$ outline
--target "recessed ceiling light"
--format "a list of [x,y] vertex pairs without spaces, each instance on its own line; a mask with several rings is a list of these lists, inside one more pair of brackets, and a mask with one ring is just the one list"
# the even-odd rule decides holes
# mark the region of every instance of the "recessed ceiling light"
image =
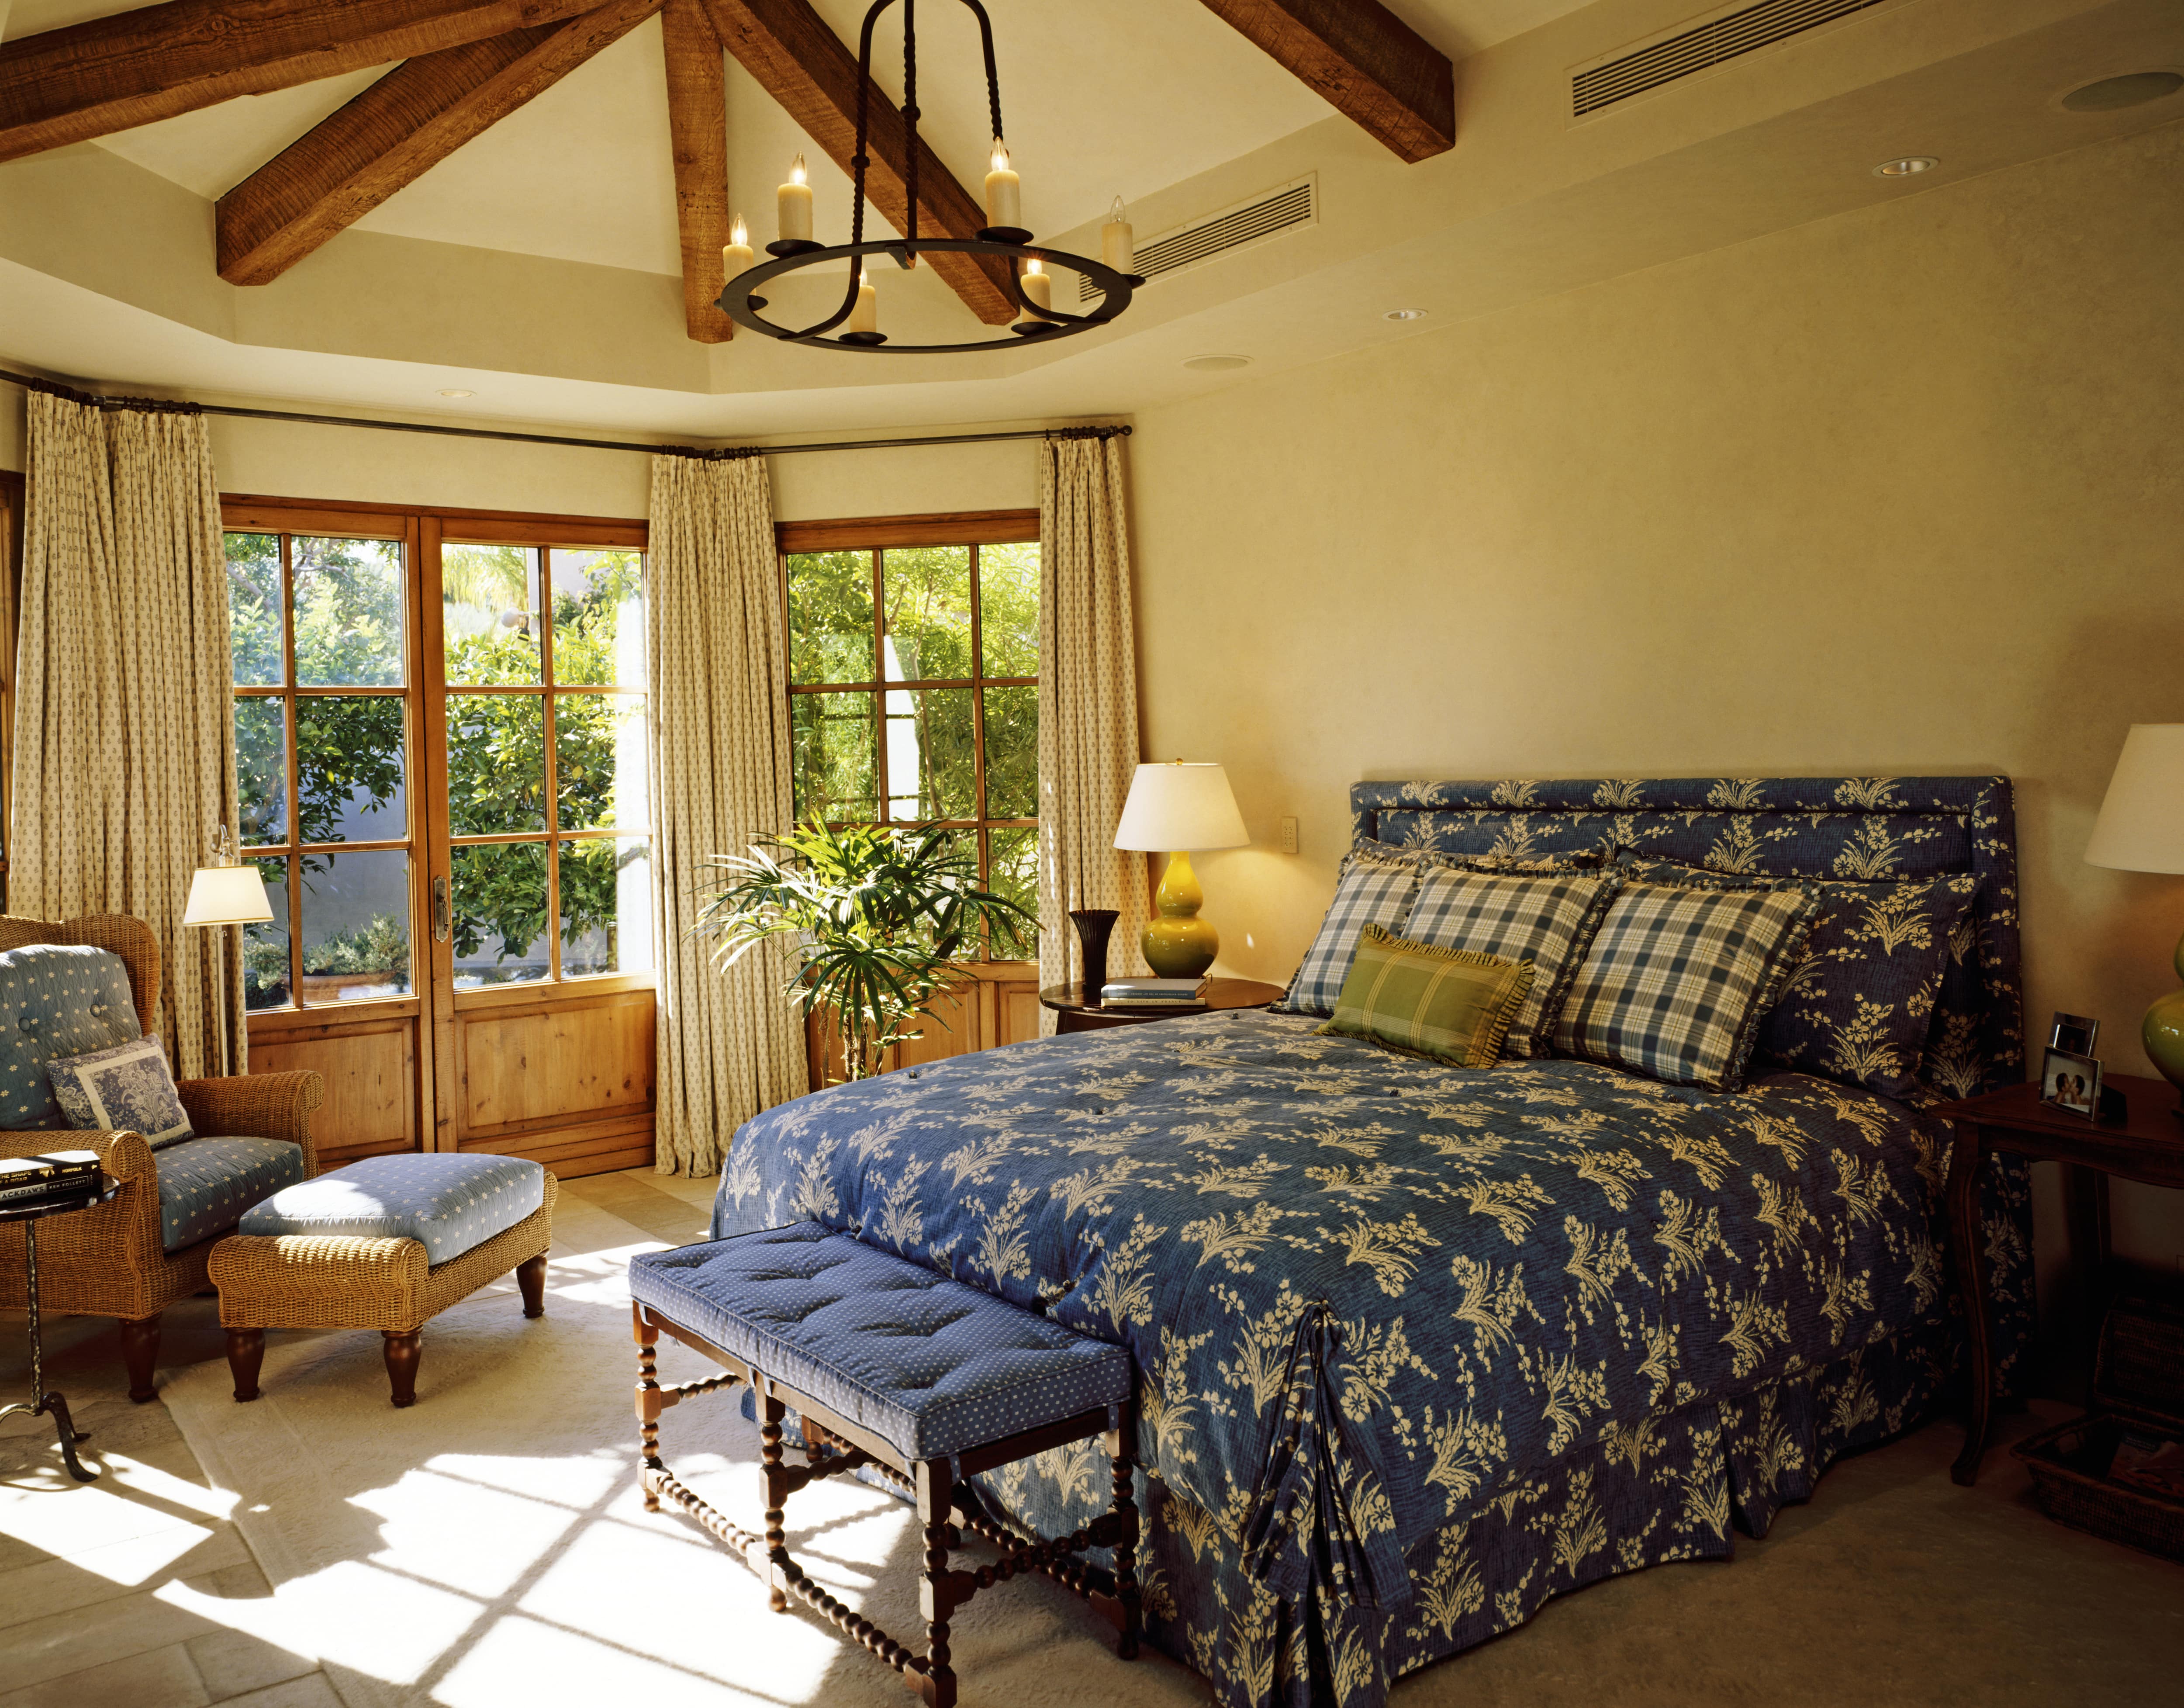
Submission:
[[444,398],[455,399],[465,399],[476,395],[472,390],[460,388],[441,388],[437,394]]
[[2082,86],[2063,97],[2061,106],[2071,111],[2110,111],[2136,106],[2172,95],[2184,86],[2184,75],[2170,70],[2115,75]]
[[1382,317],[1389,321],[1401,322],[1416,321],[1426,317],[1429,311],[1417,309],[1400,309],[1384,312]]
[[1936,157],[1921,156],[1908,156],[1886,161],[1873,168],[1874,176],[1889,179],[1906,178],[1928,171],[1940,164]]
[[1251,357],[1234,354],[1206,354],[1186,359],[1182,365],[1188,370],[1203,372],[1218,372],[1236,370],[1251,365]]

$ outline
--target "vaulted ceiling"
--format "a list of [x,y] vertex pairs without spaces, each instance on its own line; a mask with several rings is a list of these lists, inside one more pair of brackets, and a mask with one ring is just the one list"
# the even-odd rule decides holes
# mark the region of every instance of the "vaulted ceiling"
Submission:
[[[1140,243],[1290,182],[1311,181],[1318,212],[1306,226],[1154,282],[1117,327],[1048,350],[894,361],[738,339],[711,302],[728,217],[772,236],[773,190],[794,153],[811,162],[822,239],[847,237],[849,101],[862,0],[254,0],[238,5],[18,0],[0,16],[0,360],[120,382],[411,408],[459,388],[492,414],[696,434],[1122,410],[1217,382],[1180,366],[1198,353],[1240,353],[1266,366],[1319,357],[1782,226],[1923,189],[1873,179],[1874,161],[1911,151],[1944,158],[1934,183],[2176,117],[2157,109],[2068,114],[2056,98],[2089,77],[2184,61],[2184,14],[2169,0],[1890,0],[1585,120],[1571,116],[1569,72],[1706,13],[1668,0],[991,0],[1009,139],[1039,239],[1097,252],[1096,224],[1116,194],[1128,201]],[[918,13],[927,230],[975,225],[989,127],[973,24],[956,0],[927,0]],[[889,325],[922,337],[1007,317],[991,281],[960,266],[883,281]],[[872,229],[900,226],[901,131],[887,103],[875,132]],[[900,98],[899,5],[878,36],[874,77],[888,104]],[[1383,321],[1397,306],[1431,310],[1426,322]]]

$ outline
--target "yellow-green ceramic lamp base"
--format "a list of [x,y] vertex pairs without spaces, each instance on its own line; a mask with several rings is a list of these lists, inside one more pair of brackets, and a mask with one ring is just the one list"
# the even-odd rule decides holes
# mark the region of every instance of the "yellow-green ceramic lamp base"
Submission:
[[1218,934],[1211,924],[1196,917],[1204,898],[1187,852],[1172,853],[1156,897],[1158,916],[1146,925],[1141,941],[1142,954],[1156,976],[1166,978],[1194,978],[1201,976],[1217,957]]
[[[2184,1110],[2184,989],[2161,996],[2149,1008],[2142,1024],[2142,1046],[2159,1072],[2180,1090],[2180,1108]],[[2180,940],[2175,963],[2180,978],[2184,978],[2184,940]]]

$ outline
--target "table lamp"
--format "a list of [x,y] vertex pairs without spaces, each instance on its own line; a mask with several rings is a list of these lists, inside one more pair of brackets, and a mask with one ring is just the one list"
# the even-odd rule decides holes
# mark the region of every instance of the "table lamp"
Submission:
[[[2090,863],[2110,868],[2149,873],[2184,874],[2184,723],[2133,725],[2128,733],[2084,857]],[[2159,996],[2146,1013],[2141,1031],[2143,1048],[2161,1074],[2184,1093],[2184,989]],[[2184,941],[2180,941],[2174,963],[2180,978],[2184,978]]]
[[226,826],[222,824],[214,844],[214,864],[195,870],[181,924],[193,928],[270,922],[273,917],[264,882],[255,865],[238,862]]
[[1190,852],[1247,846],[1250,841],[1220,763],[1175,762],[1138,765],[1112,843],[1120,851],[1167,852],[1168,862],[1156,897],[1158,916],[1146,924],[1141,941],[1142,954],[1156,975],[1167,978],[1195,978],[1203,974],[1218,954],[1218,935],[1212,924],[1197,917],[1204,896],[1190,861]]

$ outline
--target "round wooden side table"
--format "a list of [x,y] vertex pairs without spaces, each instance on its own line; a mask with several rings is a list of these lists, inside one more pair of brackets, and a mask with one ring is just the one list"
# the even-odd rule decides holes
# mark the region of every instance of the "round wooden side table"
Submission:
[[81,1465],[75,1448],[89,1432],[75,1430],[64,1395],[44,1388],[37,1259],[37,1223],[42,1218],[73,1212],[111,1202],[120,1189],[120,1182],[107,1177],[99,1192],[48,1201],[0,1205],[0,1223],[20,1221],[25,1224],[27,1320],[31,1356],[31,1400],[0,1407],[0,1418],[18,1412],[53,1417],[69,1474],[80,1483],[96,1480],[101,1472]]
[[1206,980],[1201,991],[1203,1007],[1152,1010],[1102,1007],[1077,982],[1044,988],[1039,995],[1042,1006],[1057,1013],[1056,1032],[1065,1034],[1146,1023],[1216,1010],[1267,1007],[1282,996],[1284,986],[1235,978],[1214,978]]

